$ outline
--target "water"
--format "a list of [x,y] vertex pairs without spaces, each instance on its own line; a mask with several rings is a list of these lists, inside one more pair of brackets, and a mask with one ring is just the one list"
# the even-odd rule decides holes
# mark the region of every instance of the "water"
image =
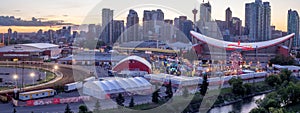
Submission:
[[209,113],[227,113],[231,111],[234,111],[236,113],[248,113],[253,109],[257,107],[257,104],[254,102],[259,99],[263,99],[265,96],[265,94],[262,95],[260,95],[247,99],[246,99],[242,102],[240,102],[233,104],[221,107],[218,107],[211,109]]

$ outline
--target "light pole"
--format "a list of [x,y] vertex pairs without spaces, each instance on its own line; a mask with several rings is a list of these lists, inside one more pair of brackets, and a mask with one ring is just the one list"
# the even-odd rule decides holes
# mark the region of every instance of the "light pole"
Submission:
[[12,76],[14,77],[13,78],[15,81],[16,89],[18,86],[18,75],[16,74]]
[[33,83],[34,85],[34,79],[35,75],[36,74],[32,73],[29,75],[32,77]]
[[44,73],[44,80],[46,80],[47,74],[46,70]]
[[56,64],[54,67],[54,71],[55,71],[59,68],[58,67]]

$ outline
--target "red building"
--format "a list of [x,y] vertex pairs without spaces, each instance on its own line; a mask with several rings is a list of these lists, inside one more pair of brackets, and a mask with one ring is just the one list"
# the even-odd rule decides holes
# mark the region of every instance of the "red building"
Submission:
[[130,56],[128,57],[123,59],[119,62],[113,67],[113,71],[120,72],[124,70],[137,71],[145,71],[149,73],[153,72],[152,71],[151,64],[145,59],[141,57],[137,56]]

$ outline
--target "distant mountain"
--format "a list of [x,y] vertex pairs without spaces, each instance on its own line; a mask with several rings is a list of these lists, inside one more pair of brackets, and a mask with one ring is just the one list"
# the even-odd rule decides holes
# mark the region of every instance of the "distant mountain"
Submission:
[[16,18],[13,16],[0,16],[0,26],[47,26],[62,25],[72,25],[72,23],[63,23],[63,21],[62,20],[54,21],[43,21],[45,22],[40,21],[34,17],[33,16],[32,21],[27,21],[23,20],[20,18]]

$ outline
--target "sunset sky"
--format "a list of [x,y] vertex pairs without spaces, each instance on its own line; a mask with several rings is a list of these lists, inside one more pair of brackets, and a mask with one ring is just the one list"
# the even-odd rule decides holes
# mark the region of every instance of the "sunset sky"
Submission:
[[[199,9],[200,3],[202,3],[202,0],[1,0],[0,9],[0,16],[12,16],[19,17],[23,19],[29,20],[33,17],[39,18],[43,18],[45,20],[63,20],[66,22],[77,24],[83,24],[94,23],[99,24],[101,21],[101,8],[110,8],[115,11],[114,16],[115,19],[121,19],[125,20],[128,13],[128,10],[132,8],[137,10],[141,21],[143,15],[142,11],[146,9],[152,10],[155,9],[160,8],[164,11],[166,19],[172,19],[180,15],[187,15],[191,19],[193,16],[191,10],[195,8]],[[276,25],[276,28],[282,30],[286,31],[287,21],[287,13],[289,9],[300,11],[300,0],[267,0],[270,2],[272,11],[272,25]],[[227,7],[231,7],[232,12],[234,17],[240,17],[244,23],[245,3],[253,2],[256,0],[210,0],[212,7],[212,18],[220,20],[224,20],[225,16],[225,11]],[[4,32],[1,30],[6,28],[0,28],[0,32]],[[199,20],[199,12],[197,17]]]

